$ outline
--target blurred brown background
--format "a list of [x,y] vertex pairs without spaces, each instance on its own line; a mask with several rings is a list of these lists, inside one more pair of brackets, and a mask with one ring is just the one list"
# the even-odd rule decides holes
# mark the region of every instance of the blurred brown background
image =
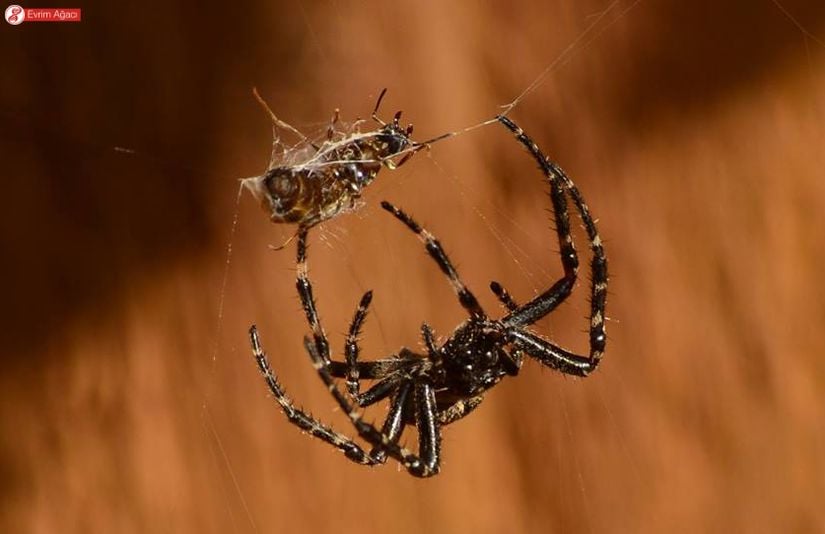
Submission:
[[[395,465],[363,469],[287,424],[258,375],[245,337],[249,323],[258,323],[275,368],[295,400],[350,433],[309,364],[300,344],[306,329],[294,289],[294,250],[271,252],[290,232],[270,224],[247,194],[236,207],[239,178],[262,173],[270,154],[270,124],[250,95],[256,85],[280,117],[308,132],[317,131],[338,106],[346,120],[368,115],[380,88],[389,87],[382,114],[402,109],[421,139],[487,119],[528,85],[608,6],[606,1],[509,3],[447,2],[264,2],[207,8],[193,2],[167,6],[133,2],[82,4],[83,23],[3,25],[0,33],[5,69],[0,89],[3,177],[0,237],[3,253],[2,372],[0,379],[0,529],[4,532],[659,532],[820,532],[825,530],[825,362],[825,290],[820,280],[825,254],[825,3],[818,1],[643,1],[620,17],[630,3],[619,3],[511,114],[578,182],[600,223],[611,262],[610,339],[603,367],[587,381],[562,377],[530,361],[520,376],[495,388],[477,413],[445,431],[442,474],[427,482],[410,478]],[[365,209],[326,224],[312,235],[310,267],[326,329],[337,352],[361,291],[375,289],[374,307],[363,336],[364,358],[382,357],[403,345],[419,347],[418,328],[424,319],[445,335],[464,318],[447,284],[413,237],[376,207],[382,198],[401,204],[442,239],[465,279],[491,312],[497,307],[485,285],[498,279],[524,301],[560,276],[543,182],[527,155],[495,124],[439,144],[395,172],[383,172],[367,194]],[[574,298],[535,330],[568,346],[584,350],[587,306],[584,278]]]

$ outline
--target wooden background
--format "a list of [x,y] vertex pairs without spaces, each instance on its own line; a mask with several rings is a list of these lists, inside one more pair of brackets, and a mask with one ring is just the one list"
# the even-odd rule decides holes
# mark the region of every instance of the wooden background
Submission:
[[[270,252],[290,231],[270,224],[247,194],[236,204],[239,178],[262,173],[269,155],[270,129],[250,92],[255,85],[282,118],[309,132],[322,127],[337,106],[347,120],[368,114],[381,87],[388,87],[383,116],[402,108],[421,139],[487,119],[535,79],[608,6],[605,1],[509,3],[423,1],[396,5],[385,2],[255,2],[219,8],[122,3],[83,4],[83,23],[4,25],[0,31],[5,69],[0,89],[3,177],[0,217],[3,296],[0,392],[0,530],[6,532],[557,532],[812,532],[825,530],[825,402],[825,290],[821,281],[825,251],[825,3],[815,2],[644,0],[620,17],[628,2],[618,4],[511,114],[577,181],[599,220],[611,263],[609,345],[602,368],[586,381],[560,376],[530,361],[519,378],[501,383],[473,416],[445,430],[443,474],[427,482],[410,478],[394,465],[364,469],[286,424],[258,375],[245,336],[249,324],[258,323],[272,360],[292,396],[325,420],[350,431],[311,369],[300,343],[306,329],[294,289],[294,250]],[[502,128],[492,125],[439,144],[395,172],[383,172],[368,192],[364,209],[325,225],[311,237],[310,267],[324,324],[337,353],[358,297],[369,287],[376,293],[363,338],[366,359],[418,344],[419,324],[426,319],[444,336],[464,318],[447,284],[413,237],[377,207],[382,198],[403,206],[441,238],[467,282],[491,312],[498,306],[485,287],[496,278],[524,301],[560,276],[544,185],[529,158]],[[585,349],[586,280],[582,279],[575,298],[534,329],[572,348]]]

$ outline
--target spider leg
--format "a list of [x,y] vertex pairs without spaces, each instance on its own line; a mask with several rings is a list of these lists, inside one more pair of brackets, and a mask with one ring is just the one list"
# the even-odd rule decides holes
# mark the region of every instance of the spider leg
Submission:
[[417,235],[424,244],[427,251],[442,271],[448,278],[461,304],[472,317],[480,319],[486,319],[486,315],[474,295],[464,284],[460,279],[454,267],[438,241],[431,233],[422,227],[406,213],[386,201],[381,201],[381,207],[391,213]]
[[523,144],[534,157],[549,181],[551,202],[553,206],[554,219],[564,273],[563,278],[558,281],[549,289],[515,310],[502,320],[508,326],[525,326],[534,323],[555,309],[571,293],[576,280],[579,263],[578,257],[573,243],[566,197],[564,193],[562,180],[549,164],[549,160],[542,154],[536,144],[513,122],[503,116],[498,119],[515,134],[517,140]]
[[360,397],[360,371],[357,364],[357,358],[359,353],[358,338],[364,320],[365,320],[372,297],[372,291],[367,291],[362,297],[351,323],[345,345],[345,357],[348,368],[346,378],[347,387],[350,394],[355,400]]
[[570,231],[566,202],[561,190],[561,183],[565,186],[580,216],[589,239],[592,256],[590,267],[592,276],[591,284],[590,339],[589,361],[593,371],[601,359],[606,345],[605,311],[608,277],[607,261],[603,245],[596,226],[582,195],[574,183],[559,166],[544,155],[533,141],[514,123],[504,116],[499,116],[498,120],[515,135],[516,139],[530,152],[551,184],[551,195],[565,276],[545,293],[540,295],[506,317],[502,321],[508,326],[519,327],[534,323],[555,308],[570,292],[575,281],[578,262]]
[[304,312],[313,332],[313,338],[319,352],[328,364],[330,360],[329,344],[320,322],[313,294],[312,285],[308,277],[308,272],[306,255],[307,247],[307,229],[301,228],[297,235],[297,260],[296,265],[297,275],[296,286]]
[[575,205],[579,211],[589,239],[592,254],[591,265],[591,319],[589,336],[591,349],[590,358],[597,365],[605,351],[606,341],[605,311],[607,295],[607,286],[609,278],[606,254],[599,234],[581,193],[569,177],[557,166],[553,164],[559,174],[565,182]]
[[[397,444],[400,438],[404,428],[403,412],[408,400],[412,382],[409,379],[397,388],[398,390],[391,402],[387,417],[380,432],[389,439],[392,443]],[[386,463],[386,453],[382,446],[374,446],[370,452],[370,457],[379,463]]]
[[419,430],[419,442],[422,458],[394,442],[390,437],[371,424],[362,420],[363,416],[338,388],[329,372],[326,364],[316,345],[308,339],[305,339],[305,346],[319,375],[336,401],[352,422],[360,436],[374,446],[399,462],[413,475],[419,477],[431,477],[439,472],[439,455],[440,433],[436,417],[435,394],[429,383],[415,383],[414,397],[416,406],[416,418]]
[[[361,408],[374,404],[393,394],[387,417],[380,431],[393,443],[397,443],[400,438],[404,428],[403,411],[409,395],[410,387],[409,379],[406,374],[398,373],[391,373],[364,393],[360,394],[360,370],[358,366],[357,357],[359,350],[357,339],[371,299],[371,292],[367,292],[362,299],[351,325],[346,345],[347,384],[350,395]],[[373,447],[369,455],[378,463],[386,463],[386,454],[381,447]],[[403,350],[398,361],[409,361],[416,356]]]
[[[329,344],[321,324],[314,297],[312,284],[308,277],[307,254],[307,243],[308,229],[302,227],[297,234],[297,273],[296,286],[304,312],[312,330],[314,342],[318,348],[318,352],[330,366],[332,374],[339,377],[349,377],[353,374],[369,379],[380,379],[396,370],[410,364],[403,360],[395,358],[366,362],[356,362],[358,349],[356,341],[367,312],[373,294],[368,291],[362,298],[350,328],[350,332],[347,339],[347,362],[332,362],[330,355]],[[349,353],[354,348],[355,354]]]
[[363,407],[369,406],[378,402],[392,395],[408,378],[406,375],[398,373],[385,378],[374,385],[365,392],[353,397],[358,406]]
[[[362,297],[351,323],[345,345],[346,371],[345,375],[348,391],[353,400],[360,406],[364,407],[378,402],[391,395],[405,378],[403,374],[388,372],[384,375],[367,377],[380,379],[380,381],[363,394],[360,391],[361,369],[365,366],[357,361],[360,350],[358,344],[358,338],[372,298],[372,291],[367,291]],[[394,360],[398,362],[410,362],[417,359],[413,353],[407,354],[402,350],[400,357]],[[366,362],[367,365],[372,364],[379,365],[386,360],[374,362]],[[332,370],[331,375],[336,376]]]
[[[398,371],[402,371],[407,369],[414,365],[414,362],[397,357],[368,361],[360,361],[356,362],[358,369],[359,379],[379,380]],[[349,365],[345,362],[331,360],[328,364],[328,370],[333,377],[340,378],[346,378],[349,371]]]
[[376,460],[351,439],[333,430],[302,410],[294,406],[293,402],[287,396],[270,366],[262,346],[256,328],[253,324],[249,331],[254,356],[269,388],[290,423],[341,450],[347,458],[357,463],[365,465],[374,465]]
[[[424,463],[424,468],[428,473],[437,474],[440,467],[440,449],[441,435],[439,422],[437,416],[437,406],[434,387],[428,382],[420,381],[415,384],[416,423],[419,435],[419,453]],[[411,474],[418,474],[411,470]]]
[[[389,412],[381,431],[391,442],[397,444],[405,426],[403,415],[412,382],[408,375],[401,375],[404,382],[400,385],[395,385],[391,387],[398,390],[392,400]],[[430,357],[430,361],[435,365],[441,364],[441,355],[435,344],[434,335],[431,327],[425,323],[422,327],[422,335]],[[374,446],[369,455],[378,462],[384,463],[386,459],[386,453],[382,446]],[[365,406],[377,401],[365,399],[372,391],[382,385],[379,383],[357,400],[360,406]],[[421,361],[417,355],[406,349],[402,349],[400,356]],[[438,423],[441,424],[441,418]],[[385,382],[389,382],[388,378]]]
[[581,356],[561,348],[524,329],[512,329],[507,332],[516,350],[522,350],[545,365],[566,374],[583,377],[595,370],[599,362],[587,357]]

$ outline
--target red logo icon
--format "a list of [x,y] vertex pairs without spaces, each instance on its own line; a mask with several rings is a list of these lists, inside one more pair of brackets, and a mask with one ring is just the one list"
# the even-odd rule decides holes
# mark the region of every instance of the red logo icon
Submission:
[[25,10],[21,6],[17,5],[11,5],[6,8],[5,13],[5,19],[9,24],[14,25],[18,25],[22,23],[25,19]]

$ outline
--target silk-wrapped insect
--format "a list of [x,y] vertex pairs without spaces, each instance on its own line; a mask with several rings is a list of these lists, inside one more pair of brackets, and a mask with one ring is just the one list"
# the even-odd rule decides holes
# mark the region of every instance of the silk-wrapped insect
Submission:
[[[404,164],[417,152],[429,144],[454,134],[446,134],[422,143],[411,140],[412,124],[403,127],[400,123],[401,111],[397,112],[391,122],[386,123],[378,117],[378,110],[385,93],[384,88],[370,117],[380,126],[373,131],[361,132],[359,127],[365,121],[356,121],[348,130],[339,128],[339,116],[336,110],[324,141],[318,146],[296,129],[277,118],[255,90],[255,96],[270,115],[275,127],[287,130],[299,137],[301,148],[284,155],[278,165],[271,161],[268,171],[262,175],[242,180],[243,184],[260,203],[272,222],[296,224],[298,228],[293,237],[307,231],[315,225],[357,208],[363,189],[369,185],[383,168],[393,170]],[[283,248],[291,239],[277,248]]]

